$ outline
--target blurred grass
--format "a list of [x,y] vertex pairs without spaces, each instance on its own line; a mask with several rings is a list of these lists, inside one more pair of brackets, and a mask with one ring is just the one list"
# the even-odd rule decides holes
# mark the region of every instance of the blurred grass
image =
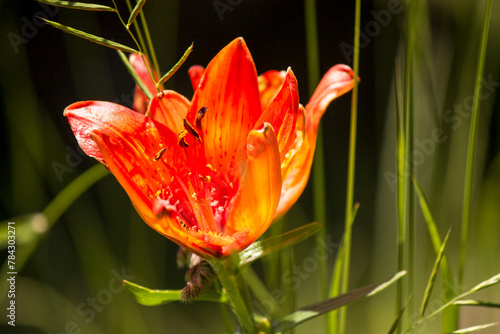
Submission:
[[[113,295],[113,300],[88,323],[76,311],[83,302],[88,312],[87,298],[95,298],[108,289],[114,270],[134,276],[133,282],[154,288],[183,288],[183,271],[175,269],[176,246],[153,232],[143,223],[114,179],[110,177],[100,182],[75,202],[56,224],[42,236],[37,247],[18,277],[19,308],[17,333],[60,333],[70,321],[75,321],[84,333],[153,333],[158,331],[196,333],[202,329],[208,333],[222,333],[224,324],[217,307],[200,303],[185,305],[173,304],[152,309],[138,305],[124,291]],[[11,32],[21,35],[23,9],[32,8],[25,16],[29,21],[39,6],[23,2],[8,4],[3,0],[1,15],[2,56],[0,62],[3,155],[1,187],[2,221],[25,214],[40,212],[63,188],[95,162],[85,157],[59,180],[51,163],[58,162],[67,166],[67,145],[76,152],[76,144],[62,118],[62,107],[77,100],[99,99],[128,104],[131,99],[133,84],[115,53],[70,36],[58,35],[50,47],[43,46],[45,38],[54,38],[49,27],[44,27],[15,53],[6,36]],[[470,112],[458,107],[466,105],[473,93],[485,1],[469,0],[419,2],[413,76],[414,129],[413,162],[416,174],[441,236],[453,225],[446,252],[450,274],[456,278],[459,259],[459,235]],[[397,217],[395,185],[396,119],[393,76],[394,58],[402,56],[404,41],[400,36],[405,23],[405,12],[390,15],[391,21],[372,37],[367,35],[367,22],[378,22],[371,9],[380,15],[382,10],[389,10],[388,1],[375,1],[375,7],[363,9],[361,30],[370,41],[361,51],[360,95],[373,90],[373,100],[360,99],[359,121],[375,116],[359,128],[359,180],[378,178],[377,191],[362,183],[356,185],[356,193],[369,200],[361,203],[363,208],[373,204],[377,210],[372,217],[358,216],[354,230],[350,280],[352,287],[383,280],[397,269]],[[500,271],[498,263],[500,228],[500,134],[499,101],[496,84],[499,80],[500,28],[499,3],[493,0],[490,33],[485,61],[483,93],[489,93],[481,102],[471,199],[471,218],[462,292]],[[175,1],[148,1],[145,10],[160,65],[163,70],[171,67],[184,50],[177,50],[178,38],[195,38],[178,28],[183,24],[199,24],[190,18],[201,11],[216,32],[198,32],[199,44],[205,45],[218,38],[220,47],[228,42],[224,31],[266,41],[270,33],[250,25],[253,17],[243,21],[251,4],[243,2],[220,21],[210,5],[208,10]],[[303,264],[304,259],[314,254],[315,245],[310,240],[282,253],[279,268],[275,261],[255,270],[262,277],[262,268],[275,271],[268,291],[284,291],[287,300],[299,300],[285,305],[287,311],[318,300],[318,272],[309,273],[296,289],[283,281],[284,274]],[[381,295],[349,307],[347,333],[386,333],[395,319],[395,288]],[[436,257],[424,218],[418,208],[414,213],[414,296],[422,296]],[[347,62],[338,44],[321,43],[325,35],[340,34],[351,44],[352,24],[325,30],[335,13],[318,4],[317,16],[319,48],[322,60],[318,65],[327,68],[337,62]],[[109,13],[96,16],[61,10],[55,20],[96,34],[119,29]],[[497,320],[499,310],[461,306],[460,328],[483,324]],[[307,200],[303,200],[287,215],[286,223],[275,228],[287,230],[313,220]],[[341,212],[327,215],[325,236],[338,243],[341,237],[330,232],[341,230],[343,217]],[[439,273],[427,307],[431,312],[444,303],[440,287],[446,284]],[[367,142],[376,142],[378,168],[371,170],[363,164],[373,156],[364,151]],[[499,303],[500,288],[493,287],[472,298]],[[295,333],[324,332],[324,320],[298,327]],[[345,159],[339,170],[345,169],[346,159],[326,145],[325,166],[332,166],[332,160]],[[441,321],[430,320],[416,329],[431,333],[441,333]],[[305,45],[305,36],[279,35],[296,49]],[[256,59],[271,52],[263,42],[250,47]],[[279,63],[282,69],[295,60],[280,49]],[[344,202],[333,189],[325,187],[329,203]],[[55,58],[51,68],[37,68],[35,59]],[[172,89],[184,75],[188,65],[166,84]],[[276,14],[276,29],[293,19]],[[195,47],[195,53],[211,58],[215,54]],[[325,127],[324,139],[332,141],[332,128]],[[126,34],[116,36],[118,42],[129,43]],[[0,331],[9,333],[3,316]],[[327,170],[326,186],[335,172]],[[347,119],[337,130],[350,127]],[[480,333],[496,333],[494,326]],[[332,266],[334,255],[324,262]],[[413,320],[407,309],[403,317]],[[347,114],[347,110],[337,110],[333,113]],[[368,137],[374,127],[376,138]],[[267,70],[257,63],[258,72]],[[344,122],[340,116],[334,121]]]

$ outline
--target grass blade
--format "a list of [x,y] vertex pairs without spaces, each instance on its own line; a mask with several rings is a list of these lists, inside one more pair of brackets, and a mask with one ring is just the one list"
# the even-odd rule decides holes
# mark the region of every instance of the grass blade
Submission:
[[139,0],[136,4],[131,13],[127,23],[127,28],[129,28],[139,14],[143,7],[146,1],[147,0]]
[[420,318],[422,318],[426,310],[432,291],[437,275],[441,262],[444,257],[444,251],[451,231],[451,227],[448,231],[446,236],[437,255],[437,257],[430,276],[424,295],[423,301],[422,302],[420,314]]
[[464,306],[477,306],[495,308],[500,308],[500,303],[496,303],[483,301],[475,300],[459,300],[454,303],[455,305]]
[[108,6],[97,4],[86,3],[69,1],[51,0],[35,0],[38,2],[43,3],[54,6],[81,10],[94,11],[99,11],[116,12],[116,9]]
[[473,293],[484,289],[497,284],[500,283],[500,274],[498,274],[478,284],[474,287],[466,292],[463,293],[457,296],[448,302],[446,303],[426,318],[424,319],[428,319],[438,314],[446,308],[453,304],[457,301],[462,299],[467,296]]
[[479,325],[466,328],[457,330],[452,332],[451,334],[462,334],[475,332],[480,330],[488,328],[494,326],[498,325],[498,323],[488,323],[490,324]]
[[119,50],[126,52],[133,53],[139,53],[139,51],[119,43],[91,34],[82,31],[74,28],[63,25],[59,23],[42,18],[45,22],[52,26],[65,32],[101,45]]
[[150,99],[152,98],[152,94],[151,93],[133,67],[130,62],[128,58],[121,50],[117,50],[119,56],[122,61],[130,74],[135,82],[139,86],[146,96]]
[[397,273],[389,280],[381,284],[373,284],[356,289],[336,297],[328,299],[324,301],[307,306],[296,311],[286,316],[280,321],[275,329],[275,332],[283,332],[291,329],[306,321],[310,320],[316,317],[364,298],[370,297],[384,290],[407,274],[403,271]]
[[157,84],[157,88],[158,87],[164,83],[174,75],[175,73],[180,67],[185,62],[192,51],[193,49],[193,43],[191,43],[191,44],[185,52],[179,61],[161,78]]
[[476,147],[478,125],[481,93],[482,89],[482,79],[484,68],[490,22],[491,12],[491,0],[487,0],[484,15],[482,33],[475,80],[474,97],[472,114],[470,128],[468,148],[463,203],[461,234],[459,261],[458,286],[462,286],[465,263],[467,241],[468,229],[470,218],[470,212],[472,197],[472,190],[474,162]]

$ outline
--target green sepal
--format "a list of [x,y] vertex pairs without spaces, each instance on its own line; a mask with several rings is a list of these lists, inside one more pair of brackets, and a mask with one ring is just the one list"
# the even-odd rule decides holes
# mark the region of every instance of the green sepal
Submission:
[[[142,305],[151,306],[161,305],[183,300],[181,296],[183,290],[162,290],[150,289],[125,280],[122,283],[126,290],[131,293],[137,302]],[[228,304],[229,301],[225,293],[220,293],[213,290],[208,290],[195,300],[202,301],[206,301],[224,303]]]

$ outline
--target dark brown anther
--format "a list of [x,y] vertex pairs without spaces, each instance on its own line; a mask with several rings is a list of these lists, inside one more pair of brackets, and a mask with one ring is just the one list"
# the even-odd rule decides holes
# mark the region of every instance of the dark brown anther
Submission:
[[196,127],[201,130],[201,121],[203,118],[208,109],[207,107],[202,107],[197,113],[196,115],[195,122]]
[[178,144],[180,147],[184,147],[185,148],[189,147],[189,145],[186,141],[185,137],[186,137],[188,133],[189,132],[185,130],[181,130],[177,136]]
[[191,125],[187,119],[184,119],[184,126],[186,131],[190,134],[200,143],[202,142],[201,138],[199,135],[198,131]]
[[166,148],[162,148],[159,152],[156,153],[153,159],[156,163],[158,161],[166,150]]
[[199,176],[200,180],[201,180],[207,183],[211,182],[211,176],[207,175],[208,176],[204,176],[200,174]]

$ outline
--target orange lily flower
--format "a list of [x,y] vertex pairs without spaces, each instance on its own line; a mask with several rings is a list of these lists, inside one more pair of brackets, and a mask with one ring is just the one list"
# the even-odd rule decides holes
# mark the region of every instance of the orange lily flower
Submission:
[[[94,101],[79,102],[66,107],[65,114],[82,149],[107,167],[125,189],[137,211],[146,223],[163,235],[196,254],[205,258],[229,256],[246,248],[264,233],[276,215],[282,214],[296,201],[307,181],[314,151],[318,123],[329,102],[335,97],[348,91],[353,86],[352,71],[346,66],[334,68],[328,72],[305,109],[299,104],[297,82],[291,68],[286,72],[269,72],[258,79],[251,55],[243,39],[239,37],[221,50],[205,69],[196,66],[189,71],[195,91],[192,101],[173,91],[163,91],[152,98],[144,115],[114,103]],[[279,80],[269,80],[279,76]]]

